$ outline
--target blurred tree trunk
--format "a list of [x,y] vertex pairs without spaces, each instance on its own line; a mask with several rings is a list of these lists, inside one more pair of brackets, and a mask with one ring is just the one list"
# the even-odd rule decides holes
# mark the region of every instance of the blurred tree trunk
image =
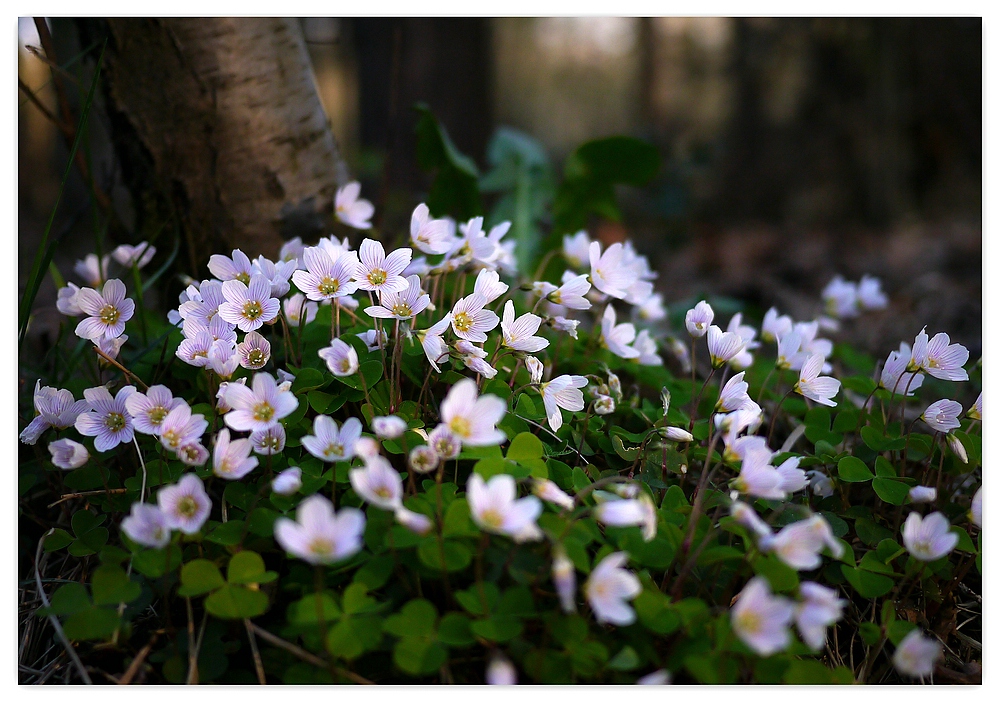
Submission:
[[[335,189],[349,176],[319,99],[310,62],[298,20],[289,18],[155,19],[107,19],[110,38],[104,64],[110,110],[115,111],[122,130],[115,130],[115,139],[138,142],[152,168],[156,189],[168,195],[184,226],[192,266],[200,271],[212,252],[239,247],[249,255],[275,256],[283,240],[296,235],[309,237],[322,233],[330,220]],[[135,168],[135,144],[118,144],[123,170]]]

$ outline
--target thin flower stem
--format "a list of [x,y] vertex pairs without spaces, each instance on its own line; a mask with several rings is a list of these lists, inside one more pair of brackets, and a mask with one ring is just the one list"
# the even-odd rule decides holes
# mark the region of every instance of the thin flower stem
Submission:
[[148,390],[148,385],[132,372],[129,370],[116,360],[107,355],[95,345],[93,348],[96,353],[107,362],[122,371],[126,376],[142,386],[144,390]]
[[253,658],[256,673],[259,683],[263,685],[267,684],[263,663],[259,652],[251,623],[249,619],[243,619],[244,624],[247,634]]
[[778,412],[783,403],[794,390],[793,386],[783,395],[773,412],[771,421],[769,427],[767,438],[767,444],[769,448],[771,444],[771,440],[775,424],[778,414]]
[[693,427],[702,396],[708,384],[716,372],[716,368],[713,367],[703,384],[695,399],[690,417],[688,430],[690,431]]

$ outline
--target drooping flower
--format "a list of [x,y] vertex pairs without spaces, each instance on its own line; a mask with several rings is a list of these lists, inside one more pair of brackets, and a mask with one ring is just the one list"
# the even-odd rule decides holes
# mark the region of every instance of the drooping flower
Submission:
[[393,439],[401,437],[406,431],[408,426],[405,420],[395,415],[377,416],[373,418],[371,423],[372,429],[378,438],[383,439]]
[[77,295],[80,291],[80,287],[68,281],[67,285],[58,290],[56,306],[60,313],[68,316],[75,317],[82,315],[83,311],[79,306]]
[[908,372],[906,370],[910,363],[912,354],[910,346],[902,342],[900,350],[890,352],[881,372],[879,386],[888,390],[894,394],[899,393],[910,397],[923,384],[924,374]]
[[814,650],[820,650],[826,641],[828,627],[841,619],[844,608],[848,602],[838,598],[836,590],[828,588],[814,582],[808,581],[800,583],[799,592],[803,599],[796,607],[795,614],[796,625],[805,643]]
[[585,388],[588,384],[587,378],[579,375],[562,375],[546,383],[540,384],[540,390],[548,422],[553,431],[557,431],[562,425],[563,421],[560,409],[564,409],[572,412],[583,410],[585,404],[581,389]]
[[608,304],[602,314],[600,343],[614,354],[624,359],[634,359],[640,356],[640,352],[631,346],[637,336],[633,323],[616,324],[616,313],[612,305]]
[[43,432],[51,427],[63,429],[73,426],[80,414],[91,408],[87,400],[74,401],[72,392],[64,389],[57,389],[53,387],[40,387],[40,381],[36,383],[33,398],[34,408],[38,414],[24,429],[19,436],[20,441],[26,444],[35,444]]
[[762,550],[773,551],[783,563],[797,570],[813,570],[822,564],[820,553],[824,547],[828,548],[838,557],[843,553],[843,547],[834,537],[828,523],[821,515],[817,514],[807,519],[795,522],[785,526],[776,535],[763,537],[760,544]]
[[205,491],[202,481],[196,474],[185,474],[176,484],[161,488],[157,494],[157,502],[166,519],[166,523],[170,528],[179,530],[185,534],[192,534],[199,531],[209,516],[212,504],[211,500]]
[[329,462],[349,460],[355,456],[355,445],[360,437],[362,430],[362,423],[356,418],[347,418],[340,427],[330,416],[318,415],[314,420],[313,435],[302,436],[301,442],[308,452],[319,459]]
[[284,300],[283,305],[283,310],[289,325],[293,328],[297,328],[304,318],[304,323],[309,324],[314,320],[318,311],[318,304],[314,301],[308,299],[301,293],[296,293]]
[[284,517],[278,518],[274,525],[275,540],[287,552],[311,564],[331,564],[354,555],[360,550],[366,521],[363,513],[358,509],[347,507],[335,512],[332,502],[320,495],[316,494],[304,500],[297,509],[295,521]]
[[953,452],[963,464],[968,464],[968,455],[964,445],[958,436],[954,433],[949,433],[946,437],[946,441]]
[[380,305],[370,306],[365,309],[366,313],[374,318],[393,319],[400,321],[410,320],[429,306],[430,298],[428,294],[422,292],[419,277],[415,275],[407,276],[408,287],[402,291],[380,292]]
[[946,434],[961,426],[958,419],[963,411],[962,405],[958,402],[946,399],[942,399],[928,406],[920,417],[923,421],[935,431]]
[[567,510],[572,510],[575,501],[552,481],[548,479],[539,479],[535,478],[532,484],[532,490],[534,494],[543,500],[557,505]]
[[655,341],[648,330],[644,329],[638,332],[632,347],[640,353],[637,359],[639,364],[651,366],[662,366],[663,362],[662,357],[657,352],[657,346]]
[[213,452],[213,471],[215,475],[224,479],[237,480],[243,478],[258,465],[258,458],[251,456],[251,441],[247,439],[230,440],[230,434],[228,428],[223,428],[216,436]]
[[763,446],[763,439],[756,436],[751,436],[745,439],[755,441],[742,448],[743,454],[740,473],[730,485],[739,493],[761,498],[782,500],[786,498],[786,493],[781,487],[783,483],[783,477],[770,463],[772,452],[765,447],[758,446],[757,441]]
[[163,548],[170,542],[171,530],[165,515],[158,506],[137,502],[132,504],[129,515],[121,520],[121,530],[132,541],[142,546],[156,548]]
[[950,531],[950,524],[947,518],[941,512],[935,512],[923,518],[917,512],[911,512],[905,521],[902,531],[903,543],[907,550],[915,559],[926,562],[934,561],[950,553],[958,543],[959,535]]
[[606,525],[617,526],[638,526],[643,528],[643,539],[647,542],[655,538],[657,527],[656,509],[649,497],[643,494],[637,499],[626,499],[601,502],[594,510],[594,516],[597,521]]
[[388,336],[384,330],[372,329],[359,333],[354,334],[366,344],[367,351],[371,352],[386,346],[388,341]]
[[159,437],[162,445],[169,450],[176,451],[180,448],[191,443],[199,441],[208,426],[208,422],[202,414],[192,414],[190,406],[186,403],[181,403],[172,409],[164,419],[160,427]]
[[728,380],[720,392],[719,398],[715,407],[715,412],[721,412],[728,413],[745,407],[747,402],[751,400],[747,393],[749,385],[744,379],[745,372],[741,371]]
[[734,501],[730,507],[730,514],[740,525],[749,530],[759,539],[771,536],[773,532],[770,526],[760,518],[751,506],[741,501]]
[[425,474],[432,472],[439,466],[440,458],[432,445],[419,445],[411,450],[408,456],[408,463],[411,469],[416,473]]
[[357,352],[353,346],[338,338],[333,338],[330,346],[319,350],[318,356],[325,361],[329,369],[335,376],[342,377],[350,376],[358,371],[360,366]]
[[270,359],[271,353],[271,346],[267,339],[254,330],[245,336],[243,341],[236,346],[236,350],[239,354],[240,366],[247,369],[254,370],[258,370],[264,367]]
[[969,357],[969,350],[959,343],[952,344],[947,333],[942,332],[937,334],[929,340],[924,328],[917,336],[913,346],[911,360],[907,368],[909,372],[923,371],[936,378],[951,381],[967,381],[969,377],[964,367]]
[[105,283],[100,293],[92,288],[81,288],[76,297],[77,304],[83,313],[89,316],[76,325],[75,334],[84,339],[95,341],[102,337],[117,338],[124,333],[126,322],[132,318],[134,311],[134,302],[126,297],[126,287],[119,279],[111,279]]
[[394,513],[394,517],[399,524],[405,527],[409,530],[419,535],[426,535],[433,527],[433,522],[428,516],[408,509],[403,506],[399,506]]
[[472,518],[479,527],[489,532],[510,537],[519,542],[541,536],[535,522],[542,510],[542,505],[537,497],[531,496],[518,499],[515,480],[508,474],[496,474],[486,483],[479,474],[474,472],[468,480],[466,495]]
[[416,335],[430,364],[438,372],[442,371],[438,365],[448,358],[448,348],[442,337],[442,335],[451,323],[451,314],[449,313],[443,318],[428,329],[418,331]]
[[625,298],[631,285],[637,277],[638,272],[634,268],[626,266],[623,262],[623,246],[620,242],[612,244],[602,254],[600,242],[591,242],[589,246],[589,258],[591,269],[590,277],[594,287],[603,293],[614,298]]
[[490,380],[497,375],[497,370],[486,361],[487,354],[485,350],[465,340],[458,340],[454,346],[455,356],[470,369]]
[[714,319],[714,311],[706,301],[702,300],[693,308],[687,311],[685,315],[685,325],[687,330],[692,337],[699,338],[705,335],[708,331],[709,327]]
[[542,362],[535,357],[529,355],[525,357],[525,366],[529,373],[531,384],[540,384],[544,371],[544,366]]
[[509,290],[509,286],[500,280],[499,273],[490,269],[483,269],[478,274],[475,282],[473,292],[482,296],[487,302],[487,304],[491,303],[501,296]]
[[448,393],[441,405],[441,420],[464,446],[484,446],[500,444],[506,439],[505,433],[495,427],[505,414],[507,409],[506,401],[492,394],[478,396],[476,382],[466,378],[455,384]]
[[366,238],[359,248],[360,265],[355,276],[359,289],[376,292],[381,294],[401,291],[406,289],[409,285],[406,279],[401,275],[411,261],[412,255],[412,250],[408,248],[400,248],[394,251],[387,256],[381,242]]
[[108,265],[110,261],[110,255],[105,255],[99,259],[96,254],[91,253],[86,255],[83,260],[78,260],[74,266],[74,272],[79,276],[90,286],[96,289],[105,283],[108,270]]
[[290,390],[279,390],[274,378],[266,372],[258,372],[253,378],[252,389],[243,385],[231,383],[227,386],[226,402],[233,409],[224,416],[227,425],[234,430],[239,431],[265,430],[293,412],[298,406],[298,400]]
[[281,423],[276,423],[265,429],[253,431],[249,438],[255,453],[267,456],[281,453],[285,447],[287,437],[285,429]]
[[139,270],[151,261],[156,252],[156,248],[151,245],[147,242],[143,241],[136,245],[132,245],[124,244],[120,245],[112,251],[111,255],[118,264],[124,267],[132,267],[134,264]]
[[280,312],[280,302],[271,296],[271,284],[264,276],[258,274],[251,277],[249,286],[238,280],[225,281],[222,285],[223,294],[226,300],[219,307],[218,315],[225,321],[237,326],[241,331],[248,332],[259,329],[264,323],[273,320]]
[[794,390],[803,396],[823,405],[830,406],[836,406],[836,402],[831,400],[839,391],[842,382],[832,377],[819,376],[825,362],[824,357],[818,354],[813,354],[803,364]]
[[374,212],[374,206],[368,200],[360,198],[361,184],[355,180],[337,189],[335,197],[335,215],[339,221],[353,228],[360,230],[366,230],[371,228],[370,220]]
[[723,332],[717,325],[710,325],[707,332],[707,343],[713,367],[720,368],[746,349],[746,341],[737,332]]
[[413,211],[410,224],[410,236],[413,246],[425,254],[438,255],[448,252],[454,244],[452,230],[448,221],[441,219],[432,219],[427,204],[421,203]]
[[744,643],[760,656],[766,657],[787,648],[791,641],[789,626],[794,616],[794,605],[788,598],[773,595],[766,580],[758,576],[751,579],[740,593],[735,605],[731,611],[731,619],[733,630]]
[[300,467],[290,467],[273,478],[271,485],[274,493],[284,496],[290,496],[297,492],[302,486],[302,473]]
[[589,310],[593,304],[585,297],[592,287],[587,275],[576,275],[567,280],[560,286],[547,294],[546,298],[553,303],[574,310]]
[[658,429],[658,433],[661,438],[675,442],[681,442],[686,443],[693,442],[695,438],[690,432],[682,428],[674,426],[664,426]]
[[119,390],[114,398],[104,386],[84,390],[84,396],[93,410],[79,414],[75,422],[75,428],[83,435],[95,438],[94,445],[98,452],[104,452],[122,443],[131,442],[134,433],[131,416],[126,407],[126,399],[137,390],[131,384]]
[[471,342],[485,342],[487,338],[487,333],[497,327],[501,319],[492,311],[486,309],[487,299],[480,294],[474,293],[458,300],[452,308],[450,320],[452,328],[457,336]]
[[918,485],[910,488],[908,494],[911,503],[931,503],[935,501],[937,497],[937,491],[935,487],[925,486]]
[[580,269],[589,261],[590,241],[589,237],[583,229],[572,235],[563,235],[562,253],[568,264],[573,268]]
[[549,341],[542,337],[535,335],[542,321],[540,317],[531,313],[526,313],[516,318],[513,301],[507,300],[504,309],[501,325],[503,346],[519,352],[534,353],[549,346]]
[[67,470],[76,469],[84,465],[89,459],[89,453],[85,446],[67,438],[63,438],[49,443],[48,449],[52,456],[52,461],[55,466],[61,469]]
[[626,552],[616,552],[608,555],[595,567],[585,585],[584,591],[598,623],[609,623],[620,626],[631,625],[636,619],[635,611],[627,602],[638,596],[642,590],[641,582],[633,573],[623,568],[629,558]]
[[923,678],[933,674],[936,663],[942,656],[943,648],[936,640],[923,636],[919,629],[914,629],[903,638],[893,655],[892,661],[895,668],[904,675]]
[[565,550],[562,546],[557,544],[553,549],[552,576],[563,612],[568,614],[576,612],[576,605],[575,601],[576,585],[575,567],[566,554]]
[[614,398],[608,395],[598,394],[594,401],[594,412],[599,415],[608,415],[614,412],[616,406]]
[[782,479],[779,489],[790,494],[804,489],[808,484],[808,479],[804,471],[798,465],[802,458],[792,456],[776,467],[776,468]]
[[279,299],[289,292],[290,288],[289,279],[297,267],[296,263],[282,261],[274,262],[264,256],[259,256],[253,262],[253,275],[261,275],[269,281],[271,288],[271,296]]

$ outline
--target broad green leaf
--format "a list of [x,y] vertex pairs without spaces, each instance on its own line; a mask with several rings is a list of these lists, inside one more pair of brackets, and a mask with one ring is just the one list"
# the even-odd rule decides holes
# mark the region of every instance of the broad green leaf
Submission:
[[96,569],[91,578],[91,587],[94,604],[99,605],[117,605],[121,603],[129,603],[138,598],[141,592],[141,585],[130,580],[125,570],[118,566],[105,564]]
[[178,590],[178,595],[188,597],[206,594],[227,584],[217,566],[211,561],[204,559],[196,559],[184,565],[181,571],[181,585]]
[[903,482],[882,477],[877,477],[872,481],[872,486],[875,492],[881,499],[887,503],[898,506],[903,505],[907,501],[909,494],[909,486]]
[[838,474],[841,479],[846,482],[865,482],[875,477],[865,463],[856,457],[852,456],[848,456],[841,459],[838,463]]
[[868,571],[842,564],[840,568],[844,576],[856,591],[864,598],[877,598],[886,594],[894,587],[894,580],[887,576],[873,573]]
[[94,640],[110,637],[120,625],[120,619],[116,610],[111,608],[93,607],[86,610],[77,612],[68,617],[63,625],[63,629],[66,637],[72,640]]
[[540,459],[543,457],[544,451],[541,441],[534,435],[530,433],[520,433],[511,442],[506,454],[507,459],[518,461]]
[[277,573],[270,571],[266,571],[263,559],[256,552],[244,550],[232,556],[227,569],[227,581],[231,584],[267,583],[277,578]]
[[227,584],[218,590],[211,593],[205,600],[204,604],[207,611],[214,616],[225,619],[234,619],[253,618],[266,612],[268,605],[268,599],[264,593],[241,586]]

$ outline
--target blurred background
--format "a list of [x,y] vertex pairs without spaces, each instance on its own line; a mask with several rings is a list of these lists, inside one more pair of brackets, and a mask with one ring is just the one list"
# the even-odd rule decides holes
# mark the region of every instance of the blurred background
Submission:
[[[312,18],[299,21],[323,109],[349,170],[383,214],[382,230],[406,230],[409,214],[431,183],[416,161],[416,101],[427,103],[458,149],[486,170],[488,145],[499,126],[514,127],[541,142],[557,175],[571,151],[585,140],[620,134],[651,141],[663,157],[659,174],[647,188],[621,188],[622,222],[593,218],[590,233],[608,242],[630,236],[661,272],[657,285],[674,312],[706,295],[743,301],[760,316],[771,304],[802,319],[815,315],[819,291],[837,273],[856,281],[864,272],[880,276],[893,306],[843,332],[880,356],[927,325],[930,333],[945,330],[978,357],[981,351],[982,145],[982,27],[980,18],[794,19],[556,17],[552,18]],[[31,18],[19,22],[19,273],[22,289],[65,169],[69,143],[49,115],[59,115],[57,87]],[[88,163],[124,223],[138,207],[129,169],[114,138],[121,123],[100,94],[86,142]],[[76,259],[94,250],[90,209],[93,193],[73,171],[54,229],[66,233],[53,261],[66,276]],[[82,85],[95,60],[94,28],[70,18],[48,22],[65,83]],[[48,280],[40,292],[30,334],[37,339],[58,327],[54,288]]]

